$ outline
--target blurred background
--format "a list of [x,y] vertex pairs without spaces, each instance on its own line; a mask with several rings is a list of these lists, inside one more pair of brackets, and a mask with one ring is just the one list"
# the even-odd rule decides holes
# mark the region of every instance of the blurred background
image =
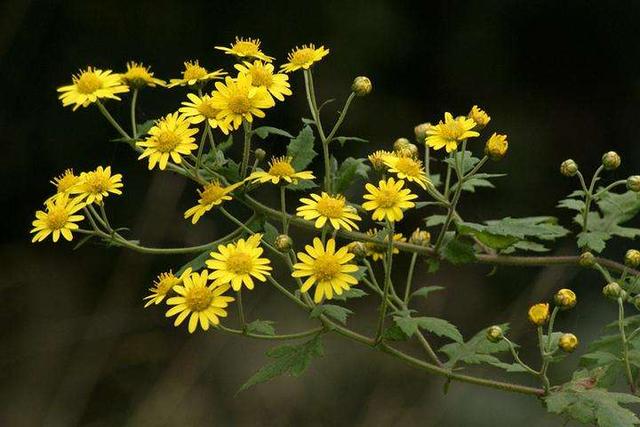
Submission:
[[[606,178],[618,179],[639,171],[640,47],[637,30],[640,2],[475,1],[469,2],[325,1],[321,2],[103,1],[44,1],[4,0],[0,6],[0,119],[2,227],[0,297],[1,344],[0,356],[0,426],[201,426],[205,425],[508,426],[525,420],[530,426],[562,426],[562,420],[548,415],[536,399],[455,383],[445,396],[442,379],[415,371],[386,356],[333,336],[325,340],[325,353],[302,378],[282,378],[235,395],[240,385],[267,361],[263,353],[271,344],[208,332],[189,335],[184,328],[174,328],[160,308],[143,309],[142,298],[158,272],[179,268],[189,257],[155,257],[90,243],[73,252],[73,244],[30,244],[32,214],[53,190],[48,181],[68,167],[85,170],[108,164],[124,175],[124,195],[107,200],[112,223],[131,228],[130,236],[150,246],[197,245],[228,232],[230,225],[214,213],[205,216],[195,228],[181,217],[195,199],[195,186],[170,173],[149,172],[124,145],[109,141],[118,136],[93,107],[73,112],[59,103],[55,89],[70,82],[71,75],[87,65],[121,71],[128,60],[144,61],[161,78],[178,77],[184,60],[199,59],[206,67],[231,69],[232,59],[212,47],[231,43],[236,35],[262,39],[264,51],[282,61],[292,46],[315,41],[332,51],[315,69],[318,97],[339,99],[322,113],[328,121],[348,93],[353,76],[368,75],[375,86],[372,95],[356,101],[341,133],[366,138],[370,144],[349,143],[336,156],[364,156],[374,149],[388,148],[398,136],[412,137],[415,124],[439,120],[445,110],[464,115],[476,103],[492,116],[491,129],[509,135],[510,150],[505,161],[488,165],[489,172],[508,172],[495,190],[484,189],[463,198],[461,213],[473,222],[507,216],[557,215],[570,228],[570,215],[554,207],[577,183],[558,174],[559,162],[572,156],[588,174],[597,167],[602,153],[613,148],[621,154],[624,165]],[[443,285],[448,289],[418,304],[419,310],[455,322],[467,338],[491,323],[512,322],[514,338],[524,346],[523,358],[535,362],[533,331],[525,324],[527,305],[550,297],[559,287],[570,287],[578,293],[579,306],[559,319],[558,328],[576,333],[584,343],[597,336],[602,325],[614,319],[616,310],[599,296],[602,283],[596,274],[569,267],[501,268],[492,276],[489,266],[446,267],[429,276],[421,263],[416,285]],[[245,297],[248,317],[274,320],[280,332],[298,330],[310,321],[265,285]],[[301,73],[291,75],[294,95],[268,113],[268,123],[297,134],[306,111]],[[175,110],[184,96],[184,91],[144,90],[139,100],[139,120],[153,119]],[[351,326],[366,332],[376,313],[372,298],[364,298],[349,306],[358,313]],[[554,382],[565,381],[577,364],[580,351],[552,372]],[[284,153],[284,140],[276,138],[255,144],[273,154]],[[127,121],[128,101],[107,105],[119,120]],[[557,243],[554,254],[575,254],[575,243],[569,238]],[[618,260],[630,241],[608,247],[609,256]],[[414,217],[401,225],[409,233],[420,221]],[[407,260],[401,257],[396,271],[400,279]],[[530,383],[530,379],[511,374],[512,380]],[[240,207],[233,211],[245,219],[248,213]],[[267,202],[274,195],[266,192],[259,197]],[[484,375],[504,375],[470,369]]]

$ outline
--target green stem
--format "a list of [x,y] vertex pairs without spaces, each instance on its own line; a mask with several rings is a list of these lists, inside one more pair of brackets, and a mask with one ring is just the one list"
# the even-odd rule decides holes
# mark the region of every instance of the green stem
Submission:
[[131,123],[133,139],[137,139],[138,136],[137,133],[136,107],[137,99],[139,90],[137,88],[133,90],[131,101],[130,113],[131,119]]
[[[206,131],[209,138],[210,144],[213,150],[214,149],[216,148],[216,146],[212,131],[211,126],[206,126]],[[208,125],[208,120],[207,123]]]
[[99,99],[98,101],[97,99],[96,104],[103,115],[118,132],[121,136],[127,140],[130,144],[134,144],[130,136],[117,122],[111,115]]
[[525,363],[521,360],[515,348],[515,345],[508,338],[504,337],[503,338],[508,344],[513,357],[514,357],[514,360],[528,372],[533,375],[538,376],[539,376],[540,373],[530,367]]
[[244,132],[244,139],[243,154],[241,163],[240,176],[243,180],[245,178],[248,166],[249,159],[251,146],[251,138],[252,134],[251,130],[252,124],[244,120],[243,124]]
[[547,371],[549,363],[548,357],[545,351],[545,344],[543,338],[543,334],[542,327],[538,325],[537,331],[538,341],[538,345],[542,361],[542,365],[541,369],[538,374],[542,382],[545,393],[546,395],[550,389],[550,384],[549,380],[547,376]]
[[282,224],[283,234],[287,235],[288,233],[288,220],[287,222],[288,216],[286,210],[286,201],[285,186],[283,185],[281,186],[280,187],[280,201],[282,213]]
[[327,144],[331,142],[345,118],[351,103],[356,96],[356,95],[353,91],[347,99],[334,126],[330,132],[326,139]]
[[636,387],[634,379],[633,379],[631,367],[629,359],[629,341],[626,336],[626,332],[624,324],[624,303],[621,297],[617,299],[618,305],[618,326],[621,337],[622,345],[622,356],[625,368],[625,372],[630,389],[633,394],[636,394]]
[[[434,250],[437,254],[444,240],[445,235],[448,230],[454,214],[461,195],[463,185],[463,175],[462,166],[460,166],[458,161],[456,161],[456,171],[458,178],[458,184],[455,189],[454,193],[453,198],[447,212],[443,225],[437,238],[436,243],[434,247]],[[463,149],[462,153],[464,154],[465,143],[463,143]]]
[[246,331],[246,320],[245,318],[243,305],[242,298],[242,286],[238,291],[236,291],[237,298],[238,316],[242,331]]
[[548,327],[547,340],[545,348],[545,351],[548,355],[551,351],[552,339],[552,335],[554,328],[555,321],[558,311],[559,313],[559,309],[556,305],[552,311],[549,322]]
[[[452,171],[452,167],[450,163],[447,163],[446,177],[445,180],[444,196],[448,201],[450,192],[450,187]],[[450,158],[453,158],[453,155],[450,155]]]
[[[592,198],[594,188],[597,181],[598,176],[604,168],[602,164],[596,171],[592,179],[588,190],[586,190],[585,199],[585,208],[583,214],[583,228],[582,226],[583,231],[587,231],[588,220]],[[584,188],[584,180],[581,174],[578,174],[582,182]]]
[[384,329],[384,323],[385,321],[388,303],[387,299],[389,295],[391,286],[391,276],[393,256],[393,246],[394,224],[392,221],[387,220],[387,248],[385,262],[385,278],[383,292],[383,296],[381,305],[375,342],[378,343],[381,341]]
[[430,177],[430,150],[429,146],[424,143],[424,141],[421,141],[422,145],[424,145],[425,148],[424,161],[425,172],[428,179],[432,179]]
[[305,331],[300,332],[296,333],[286,334],[278,334],[270,335],[258,334],[236,329],[226,327],[220,324],[215,327],[224,332],[233,334],[238,335],[242,335],[248,337],[257,339],[270,340],[292,340],[306,337],[317,334],[323,331],[324,327],[319,327]]
[[417,259],[418,255],[417,253],[413,253],[411,259],[409,269],[407,276],[404,298],[404,302],[405,306],[408,305],[410,297],[410,293],[412,285],[414,272]]
[[200,172],[203,152],[208,129],[209,127],[208,120],[205,120],[205,128],[202,134],[199,145],[196,159],[195,168],[195,174],[200,177]]
[[593,200],[598,200],[601,195],[604,194],[609,191],[616,187],[621,185],[625,185],[627,181],[625,180],[618,180],[601,190],[593,196]]

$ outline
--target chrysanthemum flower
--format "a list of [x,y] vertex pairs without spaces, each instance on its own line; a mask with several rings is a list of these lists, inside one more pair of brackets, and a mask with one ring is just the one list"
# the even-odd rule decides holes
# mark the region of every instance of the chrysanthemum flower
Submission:
[[242,64],[236,64],[235,67],[239,72],[241,74],[250,75],[252,80],[252,85],[255,87],[264,87],[274,97],[280,101],[284,101],[284,95],[288,96],[292,94],[288,80],[288,76],[286,74],[276,73],[272,64],[266,64],[256,59],[253,63],[245,62]]
[[287,156],[280,157],[274,158],[269,162],[269,171],[264,171],[260,170],[252,173],[247,179],[253,182],[279,184],[281,180],[282,180],[289,184],[297,184],[299,179],[313,180],[315,177],[311,171],[306,171],[296,172],[291,163],[292,158]]
[[181,78],[171,79],[168,87],[171,88],[177,86],[191,86],[196,84],[203,83],[209,80],[220,79],[226,74],[223,70],[218,70],[210,72],[204,67],[200,66],[199,61],[188,61],[184,62],[184,69]]
[[344,196],[340,195],[335,195],[331,196],[323,191],[321,195],[315,194],[310,195],[311,199],[307,198],[301,198],[300,201],[304,204],[297,208],[297,215],[309,221],[315,220],[315,228],[322,228],[328,220],[331,224],[335,230],[343,228],[350,232],[353,229],[358,229],[358,225],[354,222],[362,220],[356,213],[356,209],[347,204]]
[[157,305],[164,300],[173,289],[176,286],[182,283],[184,277],[191,274],[192,270],[189,266],[180,277],[175,276],[172,271],[160,273],[157,277],[153,284],[153,287],[149,288],[150,294],[142,299],[147,301],[144,307],[146,308],[153,304]]
[[220,317],[226,317],[227,313],[225,309],[235,298],[223,295],[231,286],[223,284],[222,285],[208,284],[208,272],[206,269],[198,273],[196,272],[183,276],[183,285],[177,285],[172,288],[179,296],[169,298],[166,304],[174,306],[166,312],[166,317],[178,315],[173,325],[178,326],[189,316],[188,328],[189,332],[193,334],[199,322],[201,328],[206,331],[210,325],[218,325],[220,322]]
[[264,251],[259,245],[262,234],[255,234],[246,239],[241,239],[236,242],[225,245],[219,245],[216,252],[210,252],[211,259],[206,261],[206,265],[213,270],[209,276],[210,279],[214,279],[214,284],[230,284],[235,291],[239,291],[243,284],[250,290],[254,288],[254,278],[262,282],[266,282],[266,276],[270,275],[271,268],[269,259],[260,257]]
[[54,178],[51,182],[56,188],[56,193],[47,200],[51,200],[56,199],[64,195],[69,195],[71,191],[76,185],[80,183],[80,177],[74,174],[74,170],[70,168],[65,170],[62,174]]
[[98,166],[95,171],[86,172],[82,172],[79,178],[79,183],[70,189],[70,194],[77,194],[79,199],[84,199],[86,204],[96,203],[97,204],[102,204],[104,198],[108,197],[110,193],[118,195],[122,194],[121,188],[123,187],[122,178],[122,174],[111,174],[111,166],[104,167]]
[[176,164],[180,164],[182,160],[181,156],[190,154],[194,150],[198,148],[193,137],[199,130],[195,128],[190,128],[190,123],[185,116],[178,113],[173,113],[167,115],[158,121],[148,132],[150,136],[145,141],[137,142],[136,145],[145,149],[138,159],[149,157],[149,170],[154,168],[158,163],[161,170],[165,169],[170,157]]
[[211,96],[207,95],[198,96],[192,93],[188,93],[187,97],[189,101],[182,102],[183,107],[178,110],[193,124],[197,124],[207,120],[210,127],[213,128],[218,128],[225,134],[229,134],[229,124],[227,121],[219,120],[216,117],[220,111],[213,107],[212,99]]
[[147,86],[151,87],[160,86],[166,86],[166,82],[160,79],[154,77],[154,73],[150,71],[150,67],[145,66],[141,63],[131,61],[126,64],[127,67],[127,71],[121,75],[122,82],[132,88],[141,88]]
[[477,124],[476,129],[481,129],[485,127],[490,122],[491,118],[487,113],[476,105],[474,105],[471,109],[467,116],[469,118],[474,120]]
[[454,119],[451,113],[445,112],[445,122],[440,121],[437,125],[430,127],[427,131],[426,145],[438,150],[444,147],[448,153],[456,150],[459,142],[468,138],[480,136],[478,132],[471,130],[476,127],[476,123],[473,119],[465,117],[458,117]]
[[382,150],[378,150],[368,156],[368,160],[372,165],[374,169],[380,171],[387,168],[386,167],[385,161],[388,156],[393,156],[394,154],[388,151]]
[[334,294],[340,295],[358,282],[356,278],[350,274],[358,270],[357,265],[348,263],[355,257],[349,252],[347,245],[336,251],[335,239],[329,239],[325,248],[320,238],[315,238],[312,245],[305,245],[305,252],[298,252],[297,257],[300,262],[293,265],[292,277],[308,277],[302,285],[301,292],[308,292],[311,286],[316,285],[314,296],[315,303],[320,303],[323,298],[332,299]]
[[[379,244],[371,242],[366,242],[365,245],[367,253],[367,256],[369,256],[375,261],[384,259],[387,249],[387,247],[383,244]],[[406,242],[406,238],[400,233],[393,234],[393,242]],[[367,235],[374,237],[378,236],[379,230],[371,229],[367,231]],[[392,251],[393,254],[397,254],[401,251],[395,246]],[[386,243],[388,242],[388,235],[382,240]]]
[[319,61],[329,53],[329,49],[325,49],[323,45],[316,49],[315,44],[310,44],[294,48],[287,56],[287,62],[281,66],[282,70],[288,73],[301,69],[309,69],[314,63]]
[[405,181],[401,180],[395,181],[393,177],[386,180],[380,180],[378,187],[368,182],[365,187],[369,193],[362,197],[367,200],[362,206],[365,210],[374,211],[371,218],[376,221],[388,220],[393,222],[403,219],[403,210],[414,207],[415,203],[410,200],[418,198],[408,189],[403,189]]
[[62,196],[53,200],[49,200],[45,202],[45,210],[36,211],[36,219],[31,224],[35,227],[30,231],[35,234],[32,239],[32,242],[38,242],[42,241],[51,234],[54,242],[58,241],[61,234],[68,242],[73,239],[72,231],[79,229],[78,222],[84,219],[84,215],[73,215],[85,206],[84,202],[77,198],[70,199],[65,193]]
[[250,124],[253,120],[253,116],[261,118],[266,115],[262,110],[275,106],[275,102],[265,87],[254,87],[252,84],[252,79],[250,75],[244,75],[240,74],[235,80],[229,77],[225,78],[225,83],[219,82],[215,84],[216,90],[212,95],[212,103],[213,107],[219,110],[217,119],[227,120],[233,124],[233,128],[237,129],[245,119]]
[[80,70],[79,74],[72,76],[72,84],[58,88],[57,91],[62,93],[58,96],[64,107],[73,105],[73,112],[80,107],[86,107],[99,99],[106,98],[121,100],[116,94],[128,92],[129,88],[121,82],[121,76],[118,74],[113,74],[111,70],[102,70],[90,67],[85,70]]
[[270,62],[275,58],[265,55],[260,49],[261,42],[259,39],[243,38],[236,37],[234,43],[231,43],[230,47],[219,46],[215,46],[215,49],[223,51],[226,54],[233,55],[242,59],[244,58],[249,59],[255,58],[266,62]]
[[407,181],[416,183],[426,190],[427,186],[431,186],[432,184],[429,178],[427,177],[421,161],[407,156],[398,156],[391,154],[393,155],[386,156],[384,162],[387,167],[388,165],[388,171],[396,174],[398,178],[407,180]]
[[485,154],[493,160],[499,160],[503,158],[506,154],[508,149],[508,145],[507,136],[495,133],[493,134],[486,143],[485,148]]
[[199,197],[198,204],[187,210],[184,214],[184,218],[187,219],[191,217],[192,224],[196,224],[201,217],[215,206],[222,204],[225,201],[232,200],[232,197],[228,194],[243,184],[243,181],[232,185],[224,187],[217,180],[204,186],[202,190],[198,190]]

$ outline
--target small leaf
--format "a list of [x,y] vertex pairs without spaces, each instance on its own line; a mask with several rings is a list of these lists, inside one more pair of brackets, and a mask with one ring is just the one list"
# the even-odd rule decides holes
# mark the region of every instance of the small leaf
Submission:
[[557,207],[559,208],[563,208],[573,210],[580,212],[583,212],[585,208],[585,203],[583,200],[573,199],[563,199],[558,202]]
[[410,337],[405,334],[399,326],[394,324],[394,325],[386,329],[383,334],[383,339],[389,341],[407,341]]
[[451,339],[456,342],[460,343],[464,341],[462,336],[457,327],[446,320],[432,317],[417,317],[419,327],[439,336],[443,336]]
[[287,155],[292,157],[292,165],[296,171],[301,171],[310,164],[317,154],[313,149],[314,142],[315,138],[312,130],[309,126],[305,126],[297,136],[291,140],[287,147]]
[[340,136],[338,137],[334,137],[333,139],[340,143],[341,147],[343,147],[345,143],[345,142],[350,141],[366,143],[370,142],[368,140],[357,137],[352,137]]
[[336,300],[341,301],[345,301],[348,299],[360,298],[365,296],[368,295],[366,292],[361,289],[353,287],[346,291],[345,291],[340,295],[334,295],[333,299]]
[[291,134],[286,131],[273,127],[267,126],[263,126],[257,128],[253,130],[253,133],[260,138],[264,140],[271,134],[285,137],[291,139],[295,138]]
[[490,364],[501,369],[503,369],[508,372],[527,372],[527,370],[521,365],[517,363],[511,363],[511,364],[498,361],[499,362],[489,362],[489,365]]
[[148,132],[155,124],[156,120],[148,120],[142,123],[138,123],[136,128],[137,134],[139,138],[145,136]]
[[421,297],[427,298],[430,293],[435,291],[444,290],[445,288],[441,286],[428,286],[420,288],[411,294],[411,298],[418,296]]
[[234,140],[233,138],[233,134],[229,134],[228,139],[227,137],[226,141],[222,142],[217,145],[217,149],[224,153],[225,152],[226,152],[230,149],[233,144]]
[[274,244],[276,239],[280,233],[278,229],[274,226],[268,222],[265,222],[263,227],[264,231],[264,235],[263,237],[266,242],[271,245],[273,245]]
[[592,231],[588,231],[579,233],[577,243],[579,248],[586,248],[599,253],[604,249],[606,245],[606,241],[611,237],[608,233],[604,232]]
[[362,158],[357,159],[350,157],[343,161],[338,170],[336,175],[334,188],[337,193],[342,193],[353,184],[355,179],[359,177],[367,180],[370,167],[365,162],[366,160]]
[[429,217],[425,220],[426,227],[430,227],[444,224],[446,217],[445,215],[433,215]]
[[476,258],[475,253],[473,246],[460,240],[456,239],[451,239],[444,248],[443,253],[443,257],[448,261],[455,265],[473,262]]
[[247,324],[246,327],[247,332],[252,333],[271,336],[275,335],[275,330],[273,326],[275,322],[266,320],[256,320]]
[[344,325],[346,323],[348,315],[353,313],[352,311],[344,307],[336,305],[328,304],[321,304],[323,305],[318,305],[311,311],[310,316],[312,318],[316,318],[323,314],[338,321]]

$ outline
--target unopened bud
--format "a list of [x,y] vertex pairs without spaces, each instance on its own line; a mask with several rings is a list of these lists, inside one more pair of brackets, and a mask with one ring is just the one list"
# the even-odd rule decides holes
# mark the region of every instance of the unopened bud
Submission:
[[371,80],[367,77],[363,76],[359,76],[354,79],[352,86],[352,91],[358,96],[365,96],[369,94],[372,90],[372,85]]
[[562,309],[567,310],[572,308],[577,304],[577,299],[576,295],[572,290],[568,289],[561,289],[555,294],[554,299],[555,305]]
[[508,149],[508,145],[507,136],[494,133],[489,139],[486,143],[485,148],[485,154],[495,161],[501,160],[506,154]]
[[640,310],[640,294],[632,298],[631,302],[635,307],[638,310]]
[[613,151],[609,151],[602,156],[602,164],[606,170],[612,170],[616,169],[620,166],[621,162],[621,158],[620,157],[617,153]]
[[427,246],[430,242],[431,238],[431,234],[427,231],[421,230],[418,227],[412,234],[410,237],[409,242],[416,245],[423,246]]
[[628,190],[635,192],[640,192],[640,175],[633,175],[635,176],[630,176],[627,180],[626,185]]
[[266,154],[265,150],[259,148],[257,149],[256,149],[254,153],[255,157],[258,161],[262,161],[265,158]]
[[615,300],[622,297],[624,292],[623,290],[618,283],[614,282],[612,282],[603,287],[602,293],[607,297]]
[[497,343],[501,341],[504,337],[502,328],[496,325],[489,327],[486,331],[486,339],[493,343]]
[[401,150],[405,149],[411,144],[409,140],[406,138],[401,138],[403,137],[396,139],[393,145],[393,149],[398,155]]
[[578,338],[574,334],[570,333],[566,333],[561,335],[558,342],[558,347],[565,352],[570,353],[574,351],[577,347],[579,343]]
[[427,130],[432,127],[431,123],[426,122],[428,123],[423,123],[418,125],[414,128],[415,138],[416,136],[416,141],[420,143],[424,143],[427,136]]
[[284,253],[290,250],[293,244],[292,238],[287,235],[283,234],[276,236],[276,238],[274,244],[275,248],[279,251]]
[[582,253],[579,258],[579,265],[583,267],[589,268],[594,266],[596,262],[596,258],[595,257],[592,253],[587,251]]
[[528,314],[528,318],[531,323],[537,326],[542,326],[548,321],[549,317],[549,303],[539,303],[530,307]]
[[395,150],[396,154],[400,157],[407,157],[416,158],[418,155],[418,149],[416,145],[410,143],[405,146],[402,147],[397,150]]
[[569,177],[575,176],[577,174],[578,170],[578,166],[576,162],[571,159],[570,159],[563,161],[560,167],[560,171],[562,175]]
[[353,241],[355,242],[350,242],[347,246],[349,252],[353,254],[357,258],[361,258],[359,259],[365,258],[367,253],[366,246],[363,242],[357,241]]
[[633,249],[631,249],[626,252],[624,260],[625,265],[634,268],[638,267],[640,264],[640,251]]
[[477,126],[473,129],[479,130],[485,127],[489,122],[491,118],[487,113],[476,105],[474,105],[471,109],[467,117],[473,119]]

